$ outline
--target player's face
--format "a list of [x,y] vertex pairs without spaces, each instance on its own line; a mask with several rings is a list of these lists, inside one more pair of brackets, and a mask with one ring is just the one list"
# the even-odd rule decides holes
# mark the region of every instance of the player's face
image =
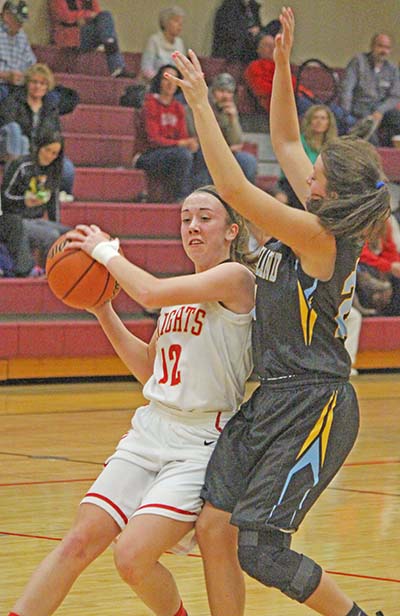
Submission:
[[310,188],[310,199],[318,199],[326,197],[327,193],[327,181],[323,164],[322,159],[319,155],[314,165],[312,174],[307,178],[307,182]]
[[237,234],[238,226],[229,222],[227,212],[221,202],[215,197],[207,193],[195,192],[184,201],[181,212],[181,234],[184,250],[195,265],[196,271],[202,271],[208,269],[229,258],[230,244]]
[[57,159],[61,151],[61,143],[55,142],[41,147],[38,154],[38,161],[41,166],[48,166]]

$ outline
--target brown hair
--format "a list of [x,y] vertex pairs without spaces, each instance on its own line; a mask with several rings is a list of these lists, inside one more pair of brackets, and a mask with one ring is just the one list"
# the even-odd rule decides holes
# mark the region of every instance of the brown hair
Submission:
[[192,194],[200,192],[211,194],[213,196],[223,205],[227,213],[227,224],[237,224],[239,229],[236,238],[232,241],[230,249],[230,258],[232,261],[239,262],[247,266],[253,265],[255,261],[254,256],[249,251],[249,231],[245,219],[238,213],[225,201],[219,195],[215,186],[213,184],[197,188]]
[[55,88],[55,80],[54,75],[50,68],[45,64],[41,63],[37,63],[29,67],[25,74],[26,82],[29,83],[36,75],[40,75],[44,79],[47,81],[48,87],[48,92]]
[[378,154],[374,146],[364,140],[347,137],[341,137],[330,141],[321,149],[321,156],[327,180],[327,197],[320,199],[311,199],[307,205],[307,209],[318,216],[323,227],[337,237],[345,237],[356,240],[363,241],[368,237],[373,237],[390,214],[390,196]]
[[323,145],[337,136],[337,128],[335,116],[327,106],[322,104],[313,105],[306,110],[301,123],[301,131],[306,141],[314,150],[319,151],[321,145],[315,141],[315,136],[312,130],[311,125],[314,115],[319,111],[325,111],[329,120],[329,125],[327,130],[324,134],[322,143]]

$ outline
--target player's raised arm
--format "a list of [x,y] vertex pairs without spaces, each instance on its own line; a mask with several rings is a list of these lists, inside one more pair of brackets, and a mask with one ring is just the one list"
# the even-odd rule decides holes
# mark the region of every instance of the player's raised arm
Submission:
[[[228,203],[237,211],[269,235],[276,237],[292,248],[300,255],[310,252],[325,252],[326,236],[317,217],[311,214],[286,206],[248,181],[234,157],[222,134],[208,100],[207,89],[200,63],[195,53],[190,49],[188,58],[178,52],[173,55],[178,68],[182,75],[182,79],[166,74],[166,78],[175,81],[182,89],[193,112],[196,129],[207,165],[219,194]],[[304,182],[309,170],[309,161],[303,170]]]
[[313,167],[303,148],[300,137],[300,131],[291,75],[290,58],[294,37],[294,15],[291,8],[283,8],[280,18],[283,31],[276,36],[274,53],[275,67],[270,113],[270,122],[271,140],[274,152],[283,170],[300,201],[304,204],[309,191],[307,184],[307,177],[311,175]]

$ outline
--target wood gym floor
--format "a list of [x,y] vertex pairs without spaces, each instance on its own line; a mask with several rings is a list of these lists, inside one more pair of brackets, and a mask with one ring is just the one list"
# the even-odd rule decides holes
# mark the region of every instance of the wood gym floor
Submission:
[[[64,534],[72,522],[79,500],[101,469],[103,461],[129,426],[132,410],[142,403],[140,391],[132,381],[119,383],[7,386],[0,387],[0,607],[3,614],[9,611],[34,567]],[[352,597],[371,615],[380,608],[388,616],[398,616],[400,612],[400,378],[395,375],[363,375],[354,380],[361,406],[361,427],[358,441],[345,466],[308,516],[294,540],[294,547],[320,562]],[[107,550],[78,580],[56,615],[144,616],[150,613],[131,593],[114,571],[111,550]],[[162,560],[174,573],[190,616],[209,615],[199,552],[187,556],[165,555]],[[247,578],[246,616],[305,616],[314,612],[289,600],[277,591],[267,589]]]

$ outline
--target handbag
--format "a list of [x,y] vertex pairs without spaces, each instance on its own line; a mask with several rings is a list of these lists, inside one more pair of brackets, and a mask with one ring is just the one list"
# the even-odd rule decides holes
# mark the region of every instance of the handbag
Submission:
[[124,94],[120,97],[119,104],[126,107],[131,107],[139,109],[143,106],[144,99],[147,91],[147,87],[142,84],[134,84],[126,87]]

